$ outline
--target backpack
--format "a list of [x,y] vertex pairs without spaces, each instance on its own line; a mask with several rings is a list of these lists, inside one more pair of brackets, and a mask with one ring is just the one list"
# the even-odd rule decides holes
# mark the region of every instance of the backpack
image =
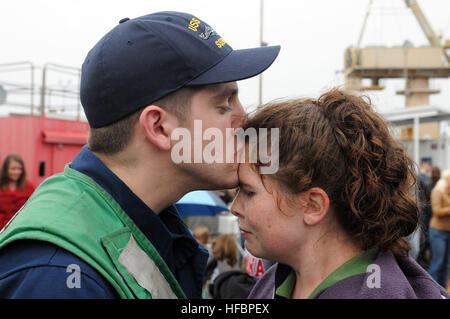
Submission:
[[253,277],[242,271],[236,270],[230,270],[222,273],[215,278],[212,285],[209,287],[209,291],[213,299],[246,299],[251,291],[257,279]]

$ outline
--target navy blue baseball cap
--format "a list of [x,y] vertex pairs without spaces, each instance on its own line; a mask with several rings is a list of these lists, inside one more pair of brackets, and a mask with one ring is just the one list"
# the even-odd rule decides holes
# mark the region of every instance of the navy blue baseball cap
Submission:
[[93,129],[109,125],[183,87],[214,84],[246,79],[261,73],[271,65],[279,53],[280,45],[239,50],[235,50],[212,28],[202,20],[190,14],[178,12],[159,12],[132,19],[124,18],[90,50],[82,66],[80,89],[80,97],[88,122]]

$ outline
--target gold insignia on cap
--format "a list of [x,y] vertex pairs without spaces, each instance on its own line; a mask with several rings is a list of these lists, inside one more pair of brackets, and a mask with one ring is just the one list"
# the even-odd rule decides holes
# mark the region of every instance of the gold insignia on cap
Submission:
[[215,44],[218,46],[216,47],[222,48],[226,43],[226,42],[223,38],[219,38],[219,39],[215,41]]
[[193,31],[197,32],[197,30],[201,22],[201,21],[195,18],[192,18],[189,24],[188,28]]

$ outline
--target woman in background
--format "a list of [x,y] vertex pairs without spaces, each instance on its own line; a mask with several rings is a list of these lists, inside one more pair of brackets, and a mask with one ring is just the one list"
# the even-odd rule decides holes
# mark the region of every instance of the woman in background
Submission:
[[240,270],[240,266],[238,263],[238,254],[239,250],[235,239],[232,235],[226,234],[221,234],[215,238],[212,244],[212,250],[213,258],[208,263],[205,273],[204,294],[204,298],[207,299],[213,298],[211,291],[211,288],[213,284],[215,279],[221,274],[225,272],[236,270]]
[[433,189],[437,183],[441,176],[441,172],[439,167],[435,166],[433,166],[431,171],[430,182],[430,189],[433,190]]
[[13,154],[7,156],[3,163],[0,178],[0,228],[1,230],[25,203],[31,195],[35,188],[31,182],[27,181],[26,176],[26,172],[23,160],[19,155]]
[[448,169],[443,171],[440,179],[431,193],[432,217],[430,223],[429,233],[430,237],[431,251],[432,256],[429,271],[430,274],[441,286],[446,287],[447,275],[447,269],[450,258],[450,169]]
[[211,244],[209,238],[209,230],[206,226],[200,225],[194,229],[193,234],[196,240],[207,249],[209,254],[208,259],[208,263],[213,259],[213,255],[211,249]]

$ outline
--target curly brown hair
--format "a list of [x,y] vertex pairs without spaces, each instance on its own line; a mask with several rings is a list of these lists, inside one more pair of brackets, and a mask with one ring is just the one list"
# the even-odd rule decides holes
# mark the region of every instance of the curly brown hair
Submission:
[[[280,190],[287,196],[301,193],[313,187],[323,188],[329,196],[331,206],[341,227],[364,251],[375,248],[381,251],[390,251],[396,255],[407,256],[410,246],[404,238],[413,232],[417,227],[419,218],[419,207],[413,196],[416,184],[413,162],[406,153],[400,143],[391,136],[388,126],[381,116],[374,111],[369,98],[359,96],[335,88],[314,99],[308,98],[269,103],[250,117],[245,128],[279,128],[279,170],[271,176],[260,175],[262,179],[271,178],[280,186]],[[255,168],[263,164],[257,163]]]

